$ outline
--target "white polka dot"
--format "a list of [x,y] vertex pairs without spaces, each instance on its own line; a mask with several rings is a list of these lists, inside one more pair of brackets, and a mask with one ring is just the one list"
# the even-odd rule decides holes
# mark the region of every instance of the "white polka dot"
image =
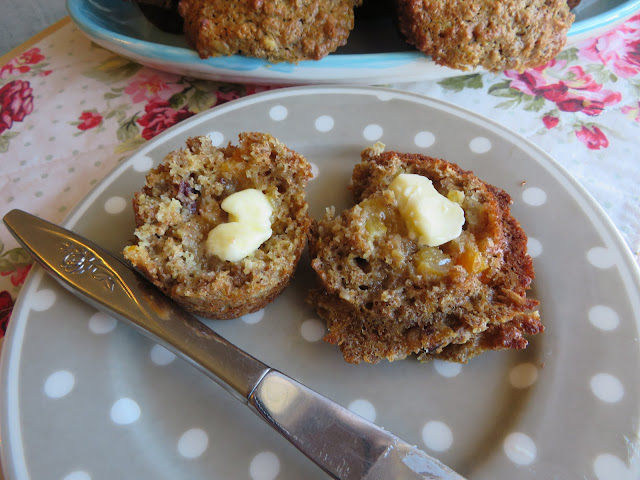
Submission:
[[462,366],[460,363],[450,362],[435,359],[433,363],[435,369],[441,376],[449,378],[457,376],[462,370]]
[[469,146],[472,152],[480,154],[485,153],[491,150],[492,146],[491,142],[488,138],[484,137],[476,137],[470,141]]
[[288,115],[288,110],[285,106],[281,105],[276,105],[270,109],[269,114],[270,118],[276,121],[281,121],[285,119]]
[[451,446],[453,442],[453,436],[451,430],[445,423],[438,421],[429,421],[424,426],[422,430],[422,437],[423,441],[428,448],[434,451],[442,452],[448,450]]
[[44,384],[44,393],[50,398],[62,398],[71,392],[75,383],[75,377],[71,372],[64,370],[60,370],[49,375]]
[[543,247],[541,242],[535,238],[531,237],[528,238],[527,249],[529,254],[532,258],[536,258],[540,256],[543,251]]
[[150,356],[153,363],[160,366],[165,366],[169,364],[175,360],[176,355],[171,352],[163,346],[157,344],[152,347],[150,352]]
[[83,471],[75,471],[70,473],[63,478],[63,480],[91,480],[90,476],[87,472]]
[[125,397],[118,400],[114,403],[111,409],[110,415],[113,422],[119,425],[127,425],[135,422],[139,419],[141,412],[139,405],[134,400]]
[[587,258],[589,262],[594,266],[598,268],[604,269],[612,267],[615,263],[615,258],[612,252],[608,249],[604,247],[595,247],[590,249],[587,253]]
[[598,480],[637,480],[637,478],[626,464],[621,459],[614,455],[605,453],[597,456],[593,463],[593,470]]
[[300,330],[301,335],[304,339],[309,342],[316,342],[320,340],[324,337],[326,329],[324,322],[319,319],[314,318],[305,320],[301,325]]
[[208,134],[209,138],[210,138],[213,145],[217,147],[221,146],[224,141],[224,136],[221,132],[217,131],[213,131]]
[[277,456],[273,452],[265,451],[258,454],[251,460],[249,468],[250,475],[252,480],[274,480],[278,475],[280,471],[280,462]]
[[432,146],[435,142],[435,137],[433,133],[428,131],[422,131],[417,133],[414,138],[414,142],[418,147],[425,148]]
[[589,322],[597,328],[606,331],[615,330],[618,326],[620,321],[617,312],[611,308],[604,305],[596,305],[589,310],[588,314]]
[[316,163],[310,162],[312,177],[315,178],[318,176],[319,172],[319,168]]
[[256,324],[260,322],[264,317],[265,313],[264,309],[259,310],[259,311],[242,316],[242,321],[248,324]]
[[30,305],[33,310],[38,311],[45,311],[52,307],[57,299],[56,295],[54,291],[50,289],[43,289],[36,292],[32,295]]
[[111,332],[115,328],[117,324],[117,320],[109,315],[105,313],[101,312],[95,312],[90,318],[88,324],[90,331],[96,334],[105,334]]
[[208,446],[209,440],[207,433],[203,430],[199,428],[192,428],[181,435],[177,445],[178,452],[185,458],[196,458],[202,455],[206,450]]
[[507,436],[503,445],[503,449],[508,458],[514,463],[520,465],[529,465],[535,460],[537,453],[536,445],[530,437],[520,432],[516,432]]
[[528,363],[522,363],[512,368],[509,374],[509,380],[513,387],[521,389],[526,388],[532,385],[536,382],[538,375],[538,370],[535,365]]
[[114,215],[120,213],[125,210],[128,204],[127,200],[124,198],[119,196],[115,196],[110,198],[105,202],[104,207],[106,213]]
[[530,187],[525,189],[522,193],[522,198],[525,203],[532,206],[540,206],[544,204],[547,200],[547,196],[545,191],[537,187]]
[[323,132],[327,132],[331,130],[334,126],[334,119],[330,116],[326,115],[322,115],[315,120],[315,128],[319,131]]
[[383,130],[381,126],[376,124],[370,124],[364,128],[363,133],[364,138],[369,141],[375,141],[381,138],[383,134]]
[[371,422],[374,422],[376,417],[376,412],[375,408],[372,403],[367,400],[363,399],[358,399],[353,401],[348,405],[348,409],[360,416]]
[[592,391],[595,396],[604,402],[611,403],[617,403],[624,397],[624,387],[621,382],[617,378],[610,374],[604,373],[600,373],[595,375],[591,378],[590,385]]
[[153,160],[151,157],[144,155],[146,156],[140,156],[135,159],[132,164],[134,170],[140,172],[144,172],[150,170],[153,165]]

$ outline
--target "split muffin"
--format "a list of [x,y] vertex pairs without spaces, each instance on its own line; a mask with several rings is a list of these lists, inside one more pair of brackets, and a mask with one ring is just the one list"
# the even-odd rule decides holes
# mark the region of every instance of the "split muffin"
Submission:
[[268,134],[246,132],[239,134],[239,144],[216,149],[208,136],[188,138],[185,148],[169,153],[162,163],[148,173],[144,187],[134,195],[133,204],[136,224],[135,235],[136,243],[123,249],[125,258],[166,294],[192,313],[215,319],[230,319],[259,310],[273,300],[288,284],[305,245],[311,222],[305,197],[305,187],[312,174],[307,160]]
[[[472,173],[444,160],[416,154],[384,152],[384,145],[377,144],[362,151],[362,161],[354,167],[352,190],[356,205],[338,215],[332,208],[312,228],[309,243],[312,266],[318,276],[318,287],[310,292],[308,299],[329,328],[324,340],[339,346],[346,361],[352,363],[400,360],[415,354],[421,361],[435,358],[463,362],[484,351],[512,348],[521,349],[527,346],[526,336],[544,331],[536,310],[538,302],[525,296],[534,276],[532,261],[526,251],[527,237],[510,212],[511,199],[506,192],[479,179]],[[416,231],[414,211],[406,211],[412,199],[403,197],[412,187],[405,183],[398,188],[394,183],[405,176],[428,183],[438,196],[435,208],[459,209],[458,213],[441,221],[447,223],[453,218],[453,235],[435,240]]]

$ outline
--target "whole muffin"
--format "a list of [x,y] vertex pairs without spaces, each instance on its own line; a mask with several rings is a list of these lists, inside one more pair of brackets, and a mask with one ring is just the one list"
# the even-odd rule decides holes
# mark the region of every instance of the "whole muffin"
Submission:
[[[337,216],[331,208],[324,218],[313,225],[309,243],[312,266],[319,280],[319,287],[310,293],[309,300],[329,329],[325,341],[339,345],[346,361],[376,363],[382,359],[397,360],[416,354],[421,361],[436,357],[462,363],[483,351],[509,348],[522,349],[528,344],[524,334],[536,334],[544,329],[535,310],[538,301],[526,298],[526,292],[534,276],[532,262],[526,251],[527,239],[519,224],[510,214],[510,197],[503,191],[486,183],[454,164],[427,156],[383,151],[380,144],[362,151],[362,160],[354,169],[352,191],[357,204]],[[411,174],[428,177],[439,194],[457,202],[465,214],[460,236],[437,246],[423,246],[411,236],[390,184],[400,174]]]
[[[216,149],[208,136],[189,138],[185,148],[169,153],[162,163],[148,173],[144,187],[134,195],[133,204],[136,223],[135,235],[137,243],[124,249],[124,256],[166,294],[193,313],[215,319],[230,319],[258,310],[270,302],[284,289],[293,273],[305,244],[311,222],[305,197],[305,187],[311,176],[311,167],[303,156],[291,150],[270,135],[262,133],[240,133],[238,144]],[[223,201],[236,193],[250,190],[262,195],[273,210],[269,218],[271,234],[258,248],[242,259],[230,261],[213,254],[207,244],[210,233],[219,226],[230,222],[230,214],[223,209]]]
[[566,43],[566,35],[574,19],[566,0],[454,0],[396,0],[398,26],[408,42],[432,58],[438,64],[461,70],[477,67],[496,72],[507,69],[521,70],[542,65],[555,57]]
[[272,62],[297,62],[303,60],[319,60],[346,43],[348,37],[354,26],[354,8],[363,0],[267,0],[181,0],[178,11],[184,19],[184,26],[187,42],[204,58],[237,54],[265,59]]

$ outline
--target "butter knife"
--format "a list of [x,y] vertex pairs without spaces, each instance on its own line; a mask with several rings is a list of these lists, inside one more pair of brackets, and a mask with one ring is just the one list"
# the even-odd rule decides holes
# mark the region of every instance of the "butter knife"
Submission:
[[256,359],[224,339],[195,317],[174,303],[141,275],[112,254],[90,241],[68,230],[20,210],[13,210],[4,216],[4,221],[9,230],[37,262],[65,288],[96,308],[131,325],[151,339],[182,358],[208,376],[245,404],[331,477],[343,480],[425,480],[465,480],[461,476],[431,456]]

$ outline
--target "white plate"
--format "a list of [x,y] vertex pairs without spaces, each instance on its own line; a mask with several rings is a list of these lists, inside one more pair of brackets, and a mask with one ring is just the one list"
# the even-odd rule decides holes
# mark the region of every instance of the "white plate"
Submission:
[[[272,64],[262,60],[238,56],[200,59],[196,52],[187,47],[183,36],[164,33],[147,21],[133,1],[113,0],[67,0],[67,9],[73,21],[92,40],[106,48],[142,64],[162,70],[195,77],[241,83],[269,84],[380,84],[444,78],[469,73],[436,65],[430,58],[407,46],[399,35],[391,19],[359,19],[345,47],[319,61],[303,61],[296,65],[288,63]],[[640,9],[640,0],[583,0],[575,10],[576,20],[568,34],[568,44],[573,45],[586,38],[597,35],[623,21]]]
[[[312,213],[316,218],[332,203],[340,209],[349,204],[348,182],[361,149],[379,139],[395,150],[424,153],[450,159],[510,193],[514,200],[513,212],[529,235],[536,274],[532,295],[541,301],[541,315],[547,329],[522,352],[487,352],[463,366],[438,362],[421,364],[414,360],[358,366],[345,363],[337,347],[318,340],[324,329],[303,299],[313,280],[307,258],[301,262],[294,281],[281,297],[258,314],[226,322],[208,322],[215,330],[256,357],[430,452],[472,480],[635,479],[640,473],[637,462],[640,395],[638,324],[640,317],[640,275],[629,251],[603,212],[576,182],[541,150],[493,122],[453,106],[421,96],[375,88],[311,87],[277,90],[231,102],[189,119],[153,139],[115,170],[75,210],[65,225],[117,252],[129,242],[134,226],[129,200],[143,184],[145,172],[192,135],[210,135],[216,143],[235,141],[240,130],[268,131],[308,158],[317,173],[307,189]],[[34,268],[15,308],[3,352],[0,384],[2,459],[8,478],[41,480],[192,479],[313,480],[327,477],[215,383],[127,327],[100,315]]]

